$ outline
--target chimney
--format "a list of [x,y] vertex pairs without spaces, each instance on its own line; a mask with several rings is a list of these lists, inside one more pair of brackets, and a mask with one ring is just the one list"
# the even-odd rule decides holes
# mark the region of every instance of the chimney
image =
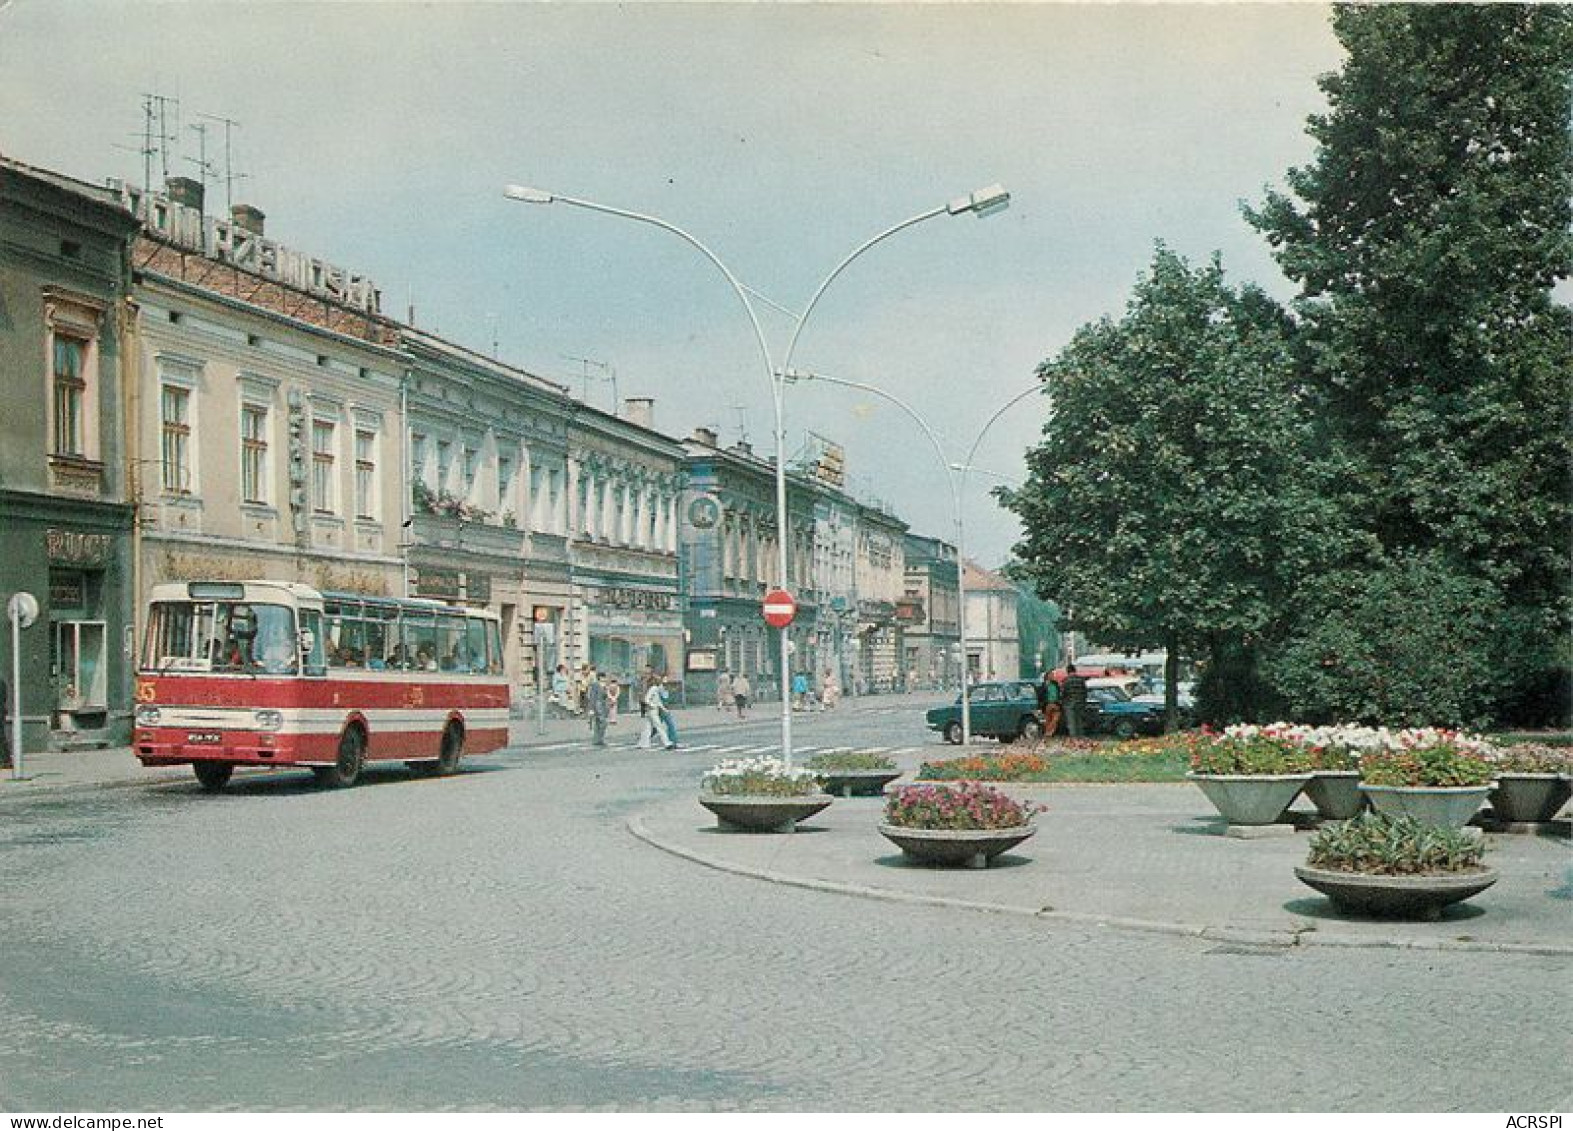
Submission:
[[654,431],[654,426],[653,412],[654,408],[654,398],[648,397],[630,397],[624,399],[624,407],[623,418],[636,425]]
[[260,238],[264,235],[265,213],[254,206],[247,204],[234,204],[231,209],[231,219],[235,226]]
[[731,450],[751,457],[754,453],[750,442],[746,440],[740,439],[732,446]]
[[701,427],[695,427],[691,438],[695,441],[713,448],[718,447],[718,433],[714,428]]
[[179,204],[201,213],[204,208],[204,187],[202,183],[194,179],[183,177],[168,177],[165,184],[166,194],[173,203]]

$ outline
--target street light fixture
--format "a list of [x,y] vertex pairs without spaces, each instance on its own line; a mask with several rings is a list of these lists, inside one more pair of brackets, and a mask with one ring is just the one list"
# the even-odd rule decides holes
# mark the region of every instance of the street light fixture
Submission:
[[[998,183],[899,222],[865,241],[851,252],[820,283],[801,315],[796,316],[796,324],[779,370],[774,362],[749,290],[711,249],[690,233],[669,222],[653,216],[527,186],[507,185],[503,196],[517,202],[542,205],[559,203],[648,224],[677,236],[699,251],[721,272],[744,307],[759,348],[771,388],[775,438],[775,482],[779,585],[788,586],[790,526],[785,473],[784,382],[780,374],[789,368],[799,338],[812,311],[829,285],[860,255],[897,232],[936,216],[972,213],[980,218],[1008,208],[1010,195]],[[792,762],[789,633],[784,627],[779,632],[779,653],[782,759],[789,768]]]
[[966,580],[965,533],[962,494],[967,473],[972,470],[971,462],[988,431],[1004,412],[1028,396],[1041,391],[1043,386],[1037,383],[1016,394],[999,407],[983,426],[972,443],[965,462],[955,463],[949,460],[938,436],[924,418],[902,399],[876,386],[814,372],[787,370],[782,373],[783,382],[815,380],[860,390],[884,398],[904,411],[919,426],[936,452],[951,489],[957,544],[958,572],[958,626],[960,653],[962,745],[969,745],[971,736],[969,691],[967,673]]

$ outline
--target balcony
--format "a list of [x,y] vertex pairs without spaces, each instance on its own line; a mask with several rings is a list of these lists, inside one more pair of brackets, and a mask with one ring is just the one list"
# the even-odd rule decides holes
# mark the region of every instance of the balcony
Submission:
[[443,515],[417,514],[413,516],[412,534],[415,544],[426,547],[450,550],[457,554],[474,554],[515,560],[524,556],[525,534],[522,530]]

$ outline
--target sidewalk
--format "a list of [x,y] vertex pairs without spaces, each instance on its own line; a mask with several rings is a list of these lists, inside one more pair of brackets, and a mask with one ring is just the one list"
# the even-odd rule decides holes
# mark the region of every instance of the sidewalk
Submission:
[[841,798],[790,835],[722,832],[692,796],[659,803],[629,819],[630,832],[648,844],[709,867],[789,885],[872,898],[1031,916],[1054,922],[1187,935],[1238,945],[1380,947],[1573,955],[1573,874],[1568,838],[1548,835],[1489,835],[1487,863],[1502,874],[1492,889],[1447,910],[1438,922],[1381,921],[1339,915],[1325,899],[1294,877],[1293,866],[1304,863],[1308,833],[1249,841],[1222,836],[1224,824],[1200,792],[1189,784],[1159,785],[1061,785],[1029,787],[1048,810],[1037,817],[1038,834],[984,870],[949,869],[909,863],[877,830],[883,808],[881,798]]

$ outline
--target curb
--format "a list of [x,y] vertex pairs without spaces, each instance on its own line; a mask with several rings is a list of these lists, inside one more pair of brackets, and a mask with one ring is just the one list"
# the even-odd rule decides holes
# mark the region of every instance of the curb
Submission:
[[1090,912],[1068,912],[899,891],[849,882],[815,879],[727,863],[703,856],[691,849],[665,841],[650,832],[638,815],[628,817],[625,828],[638,840],[668,854],[723,872],[797,888],[902,904],[941,907],[978,912],[1014,915],[1042,920],[1139,933],[1160,934],[1259,947],[1329,947],[1347,949],[1384,949],[1432,952],[1505,953],[1560,957],[1573,956],[1573,945],[1477,942],[1435,939],[1370,938],[1346,934],[1323,934],[1316,926],[1280,931],[1202,925],[1101,915]]

